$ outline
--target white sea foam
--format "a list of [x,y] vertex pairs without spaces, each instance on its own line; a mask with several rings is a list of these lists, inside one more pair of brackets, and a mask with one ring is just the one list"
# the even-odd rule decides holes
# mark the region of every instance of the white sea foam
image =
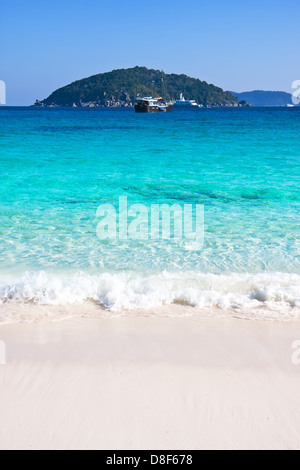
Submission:
[[187,305],[198,310],[215,309],[220,313],[228,313],[248,317],[258,318],[262,317],[283,319],[288,318],[300,318],[300,276],[296,274],[259,274],[255,275],[245,274],[220,275],[188,273],[173,274],[166,271],[160,274],[152,275],[140,275],[129,273],[106,273],[99,275],[90,275],[83,273],[70,276],[57,276],[48,274],[44,272],[32,273],[27,273],[18,279],[7,282],[0,281],[0,296],[1,312],[5,306],[20,304],[34,304],[40,306],[63,306],[81,304],[91,301],[100,307],[112,312],[143,310],[147,310],[167,305],[177,304]]

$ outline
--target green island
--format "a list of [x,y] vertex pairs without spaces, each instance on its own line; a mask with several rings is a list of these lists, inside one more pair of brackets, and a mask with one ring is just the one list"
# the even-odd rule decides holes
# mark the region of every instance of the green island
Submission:
[[98,74],[91,77],[76,81],[66,86],[55,91],[46,99],[42,101],[37,100],[34,106],[49,107],[132,107],[137,96],[159,96],[163,95],[164,99],[173,100],[179,99],[181,92],[187,100],[195,100],[201,105],[205,107],[230,107],[249,106],[245,101],[240,102],[229,92],[225,92],[220,88],[200,80],[185,75],[171,74],[166,74],[162,71],[155,70],[137,66],[129,69],[121,69],[106,73]]

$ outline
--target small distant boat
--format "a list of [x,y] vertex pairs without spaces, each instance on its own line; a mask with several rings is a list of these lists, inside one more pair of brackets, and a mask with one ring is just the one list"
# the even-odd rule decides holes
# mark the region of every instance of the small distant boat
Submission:
[[287,104],[288,109],[289,108],[293,108],[295,106],[292,104]]
[[185,100],[185,99],[182,93],[181,92],[180,99],[176,101],[175,106],[177,107],[186,108],[199,107],[199,106],[195,100]]
[[146,97],[142,98],[138,97],[136,99],[135,107],[135,111],[138,113],[144,113],[165,112],[169,112],[173,109],[174,103],[165,101],[163,98],[158,98]]

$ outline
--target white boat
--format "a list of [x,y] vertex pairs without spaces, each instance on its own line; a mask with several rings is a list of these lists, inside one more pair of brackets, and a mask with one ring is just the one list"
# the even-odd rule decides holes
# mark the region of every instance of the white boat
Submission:
[[295,106],[292,104],[287,104],[288,109],[289,108],[293,108]]
[[198,105],[196,101],[194,100],[185,100],[185,99],[182,93],[181,92],[180,99],[176,101],[175,106],[187,108],[196,107],[198,107]]

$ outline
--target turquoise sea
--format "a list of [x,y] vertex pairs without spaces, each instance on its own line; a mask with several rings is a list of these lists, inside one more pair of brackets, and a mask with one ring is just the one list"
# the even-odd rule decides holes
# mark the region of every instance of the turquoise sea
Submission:
[[[130,109],[66,109],[0,108],[0,166],[1,170],[0,203],[0,292],[1,316],[7,307],[13,320],[12,306],[20,305],[65,306],[79,304],[93,303],[100,312],[138,311],[142,313],[165,305],[190,306],[190,314],[212,310],[218,314],[232,314],[254,318],[300,318],[300,259],[299,255],[300,165],[300,108],[284,108],[176,110],[167,114],[137,115]],[[99,240],[96,232],[98,221],[96,214],[99,204],[112,204],[117,207],[120,196],[128,196],[128,204],[139,203],[149,207],[153,204],[203,204],[205,208],[205,245],[200,249],[187,240]]]

